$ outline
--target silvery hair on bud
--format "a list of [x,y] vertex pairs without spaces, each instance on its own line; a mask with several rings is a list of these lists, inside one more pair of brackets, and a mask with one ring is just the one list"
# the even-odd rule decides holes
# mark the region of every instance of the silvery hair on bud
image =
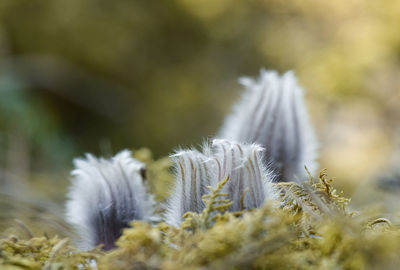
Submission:
[[89,154],[86,155],[86,159],[74,159],[75,168],[72,172],[72,185],[69,192],[66,204],[66,220],[75,227],[79,236],[79,241],[80,247],[87,250],[95,247],[100,244],[103,244],[103,249],[108,250],[115,246],[115,242],[121,234],[123,229],[129,226],[129,223],[134,220],[144,220],[151,221],[154,217],[154,202],[152,196],[147,193],[146,187],[142,176],[146,166],[132,157],[130,151],[125,150],[110,159],[97,158]]
[[170,157],[174,160],[175,181],[175,185],[168,200],[164,206],[165,212],[164,220],[172,226],[179,226],[182,220],[182,216],[187,212],[194,212],[198,213],[202,211],[205,205],[201,197],[209,192],[207,186],[211,185],[212,172],[207,165],[207,157],[198,151],[193,149],[194,150],[180,150]]
[[245,90],[240,101],[234,107],[233,112],[226,119],[222,128],[219,133],[219,137],[247,143],[257,143],[266,149],[265,159],[267,166],[273,170],[277,177],[276,181],[302,181],[308,178],[304,166],[314,173],[318,166],[316,161],[317,155],[317,143],[315,134],[309,118],[303,98],[303,89],[298,85],[294,72],[288,72],[280,77],[277,72],[261,70],[260,79],[243,78],[239,81],[245,86]]
[[[223,192],[229,193],[229,198],[233,203],[229,211],[238,211],[246,209],[258,208],[267,202],[278,198],[278,194],[272,183],[274,179],[273,173],[266,168],[263,162],[263,153],[264,149],[260,146],[256,144],[252,144],[238,143],[233,141],[222,139],[214,139],[209,148],[204,151],[208,154],[215,172],[214,179],[220,181],[229,176],[231,178],[224,187]],[[243,195],[243,205],[240,203]]]
[[277,198],[278,194],[272,184],[273,177],[271,173],[265,169],[262,159],[262,148],[254,144],[242,144],[226,140],[220,140],[216,139],[211,142],[204,145],[202,153],[196,150],[181,150],[172,156],[175,164],[176,178],[175,186],[165,206],[166,212],[165,217],[165,221],[170,224],[178,227],[182,221],[182,216],[189,211],[199,213],[204,209],[205,204],[202,200],[202,196],[211,192],[207,187],[208,185],[214,188],[229,175],[229,180],[224,187],[223,192],[229,193],[229,198],[233,203],[229,210],[236,211],[259,207],[267,202]]

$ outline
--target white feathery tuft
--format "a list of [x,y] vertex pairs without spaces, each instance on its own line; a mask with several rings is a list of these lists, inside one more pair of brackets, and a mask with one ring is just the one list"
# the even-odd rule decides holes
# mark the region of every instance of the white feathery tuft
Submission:
[[[277,199],[277,192],[273,186],[273,175],[265,167],[262,161],[262,156],[263,148],[255,144],[247,144],[239,143],[227,140],[215,139],[211,145],[211,149],[216,165],[218,176],[218,182],[229,176],[230,179],[224,187],[223,192],[229,193],[229,198],[233,203],[229,211],[239,211],[247,209],[257,208],[272,200]],[[241,200],[244,195],[243,206]]]
[[224,187],[223,192],[229,193],[229,198],[233,203],[229,210],[232,211],[239,211],[245,209],[257,208],[268,202],[277,198],[278,194],[272,183],[273,178],[271,173],[267,171],[262,161],[262,157],[261,153],[263,149],[259,146],[254,144],[246,144],[238,143],[227,140],[222,140],[214,139],[211,144],[205,144],[201,153],[196,150],[180,151],[172,156],[175,163],[176,181],[174,189],[169,199],[164,207],[166,211],[165,217],[165,221],[171,225],[178,226],[182,223],[182,216],[189,211],[199,213],[204,209],[205,205],[202,199],[203,195],[211,193],[207,186],[215,187],[229,175],[230,179]]
[[288,72],[281,76],[275,71],[262,70],[259,79],[243,78],[239,81],[246,87],[241,99],[234,108],[232,114],[227,117],[219,133],[218,137],[248,143],[257,143],[266,149],[265,160],[268,167],[272,169],[276,176],[276,181],[302,181],[308,178],[304,166],[314,173],[318,166],[317,161],[317,140],[306,109],[304,101],[302,88],[298,85],[297,80],[293,72]]
[[174,162],[175,166],[174,168],[176,176],[176,181],[174,189],[165,207],[166,211],[165,216],[165,221],[170,224],[178,227],[182,220],[182,216],[188,211],[200,213],[205,206],[202,200],[202,196],[208,192],[207,186],[211,184],[206,181],[211,179],[209,168],[207,167],[206,160],[206,156],[196,150],[187,150],[185,151],[179,151],[175,154],[171,156]]
[[81,248],[88,250],[93,248],[100,244],[103,244],[103,249],[107,250],[114,247],[114,243],[122,233],[122,229],[128,227],[130,222],[134,220],[142,220],[153,221],[157,218],[154,214],[154,207],[155,203],[152,196],[148,194],[141,174],[145,168],[145,165],[132,157],[130,151],[124,150],[111,159],[97,158],[87,153],[86,159],[74,159],[75,168],[72,172],[71,186],[66,204],[66,220],[75,227],[80,238],[79,242]]

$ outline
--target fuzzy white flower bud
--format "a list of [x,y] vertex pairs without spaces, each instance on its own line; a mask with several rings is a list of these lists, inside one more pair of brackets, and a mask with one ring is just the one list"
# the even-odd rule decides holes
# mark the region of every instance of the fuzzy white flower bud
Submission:
[[222,128],[219,133],[219,137],[246,143],[257,143],[266,149],[265,159],[267,166],[273,170],[277,177],[276,181],[301,181],[306,179],[307,175],[304,166],[308,167],[311,172],[315,172],[318,166],[316,161],[317,155],[317,143],[315,134],[310,122],[303,98],[303,90],[298,84],[293,72],[288,72],[281,76],[274,71],[262,71],[258,80],[244,78],[239,81],[246,87],[241,99],[234,108],[232,114],[227,117]]

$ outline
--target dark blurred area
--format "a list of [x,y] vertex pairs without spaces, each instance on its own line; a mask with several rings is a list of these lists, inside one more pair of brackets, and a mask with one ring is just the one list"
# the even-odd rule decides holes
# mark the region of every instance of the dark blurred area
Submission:
[[217,132],[225,116],[241,93],[236,79],[241,75],[257,76],[260,68],[295,71],[305,89],[309,110],[320,140],[321,167],[328,167],[330,175],[337,176],[339,185],[351,192],[362,183],[400,164],[393,163],[400,154],[400,148],[396,141],[400,141],[400,2],[395,0],[371,1],[360,0],[338,1],[271,1],[185,0],[164,1],[92,0],[0,0],[0,184],[4,187],[11,183],[20,194],[22,185],[39,182],[37,190],[62,203],[65,188],[73,157],[89,152],[107,156],[124,148],[135,149],[146,147],[152,150],[156,157],[165,156],[176,147],[196,145]]

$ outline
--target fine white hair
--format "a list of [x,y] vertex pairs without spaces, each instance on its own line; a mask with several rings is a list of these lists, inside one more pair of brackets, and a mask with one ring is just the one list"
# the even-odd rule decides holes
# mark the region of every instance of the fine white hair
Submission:
[[241,84],[246,88],[240,100],[234,107],[232,112],[226,119],[218,135],[219,137],[246,143],[256,143],[265,148],[265,161],[267,165],[277,176],[276,181],[303,181],[308,178],[305,169],[305,165],[313,174],[317,168],[317,142],[313,127],[310,122],[303,96],[303,90],[298,83],[294,73],[290,71],[281,76],[275,71],[267,71],[262,69],[258,80],[247,78],[240,79]]
[[203,148],[202,153],[196,150],[181,150],[172,156],[175,164],[176,180],[175,186],[165,206],[165,221],[171,225],[178,226],[182,223],[182,216],[189,211],[199,213],[204,209],[205,205],[202,199],[203,195],[210,193],[208,186],[215,188],[219,183],[228,177],[230,178],[224,187],[222,192],[228,193],[228,197],[233,203],[229,210],[236,211],[260,207],[266,203],[277,198],[278,194],[277,190],[273,186],[273,174],[266,169],[262,161],[262,148],[255,144],[249,144],[239,143],[227,140],[215,139],[210,144],[206,143]]
[[151,221],[155,218],[154,213],[154,200],[147,192],[142,174],[145,169],[145,165],[132,157],[130,151],[125,150],[110,159],[97,158],[90,154],[87,154],[85,159],[74,159],[75,168],[72,172],[71,186],[66,204],[66,220],[74,226],[79,236],[79,244],[82,249],[91,249],[102,243],[105,250],[114,247],[114,242],[118,239],[122,232],[123,228],[128,227],[130,222],[134,220],[144,220]]

